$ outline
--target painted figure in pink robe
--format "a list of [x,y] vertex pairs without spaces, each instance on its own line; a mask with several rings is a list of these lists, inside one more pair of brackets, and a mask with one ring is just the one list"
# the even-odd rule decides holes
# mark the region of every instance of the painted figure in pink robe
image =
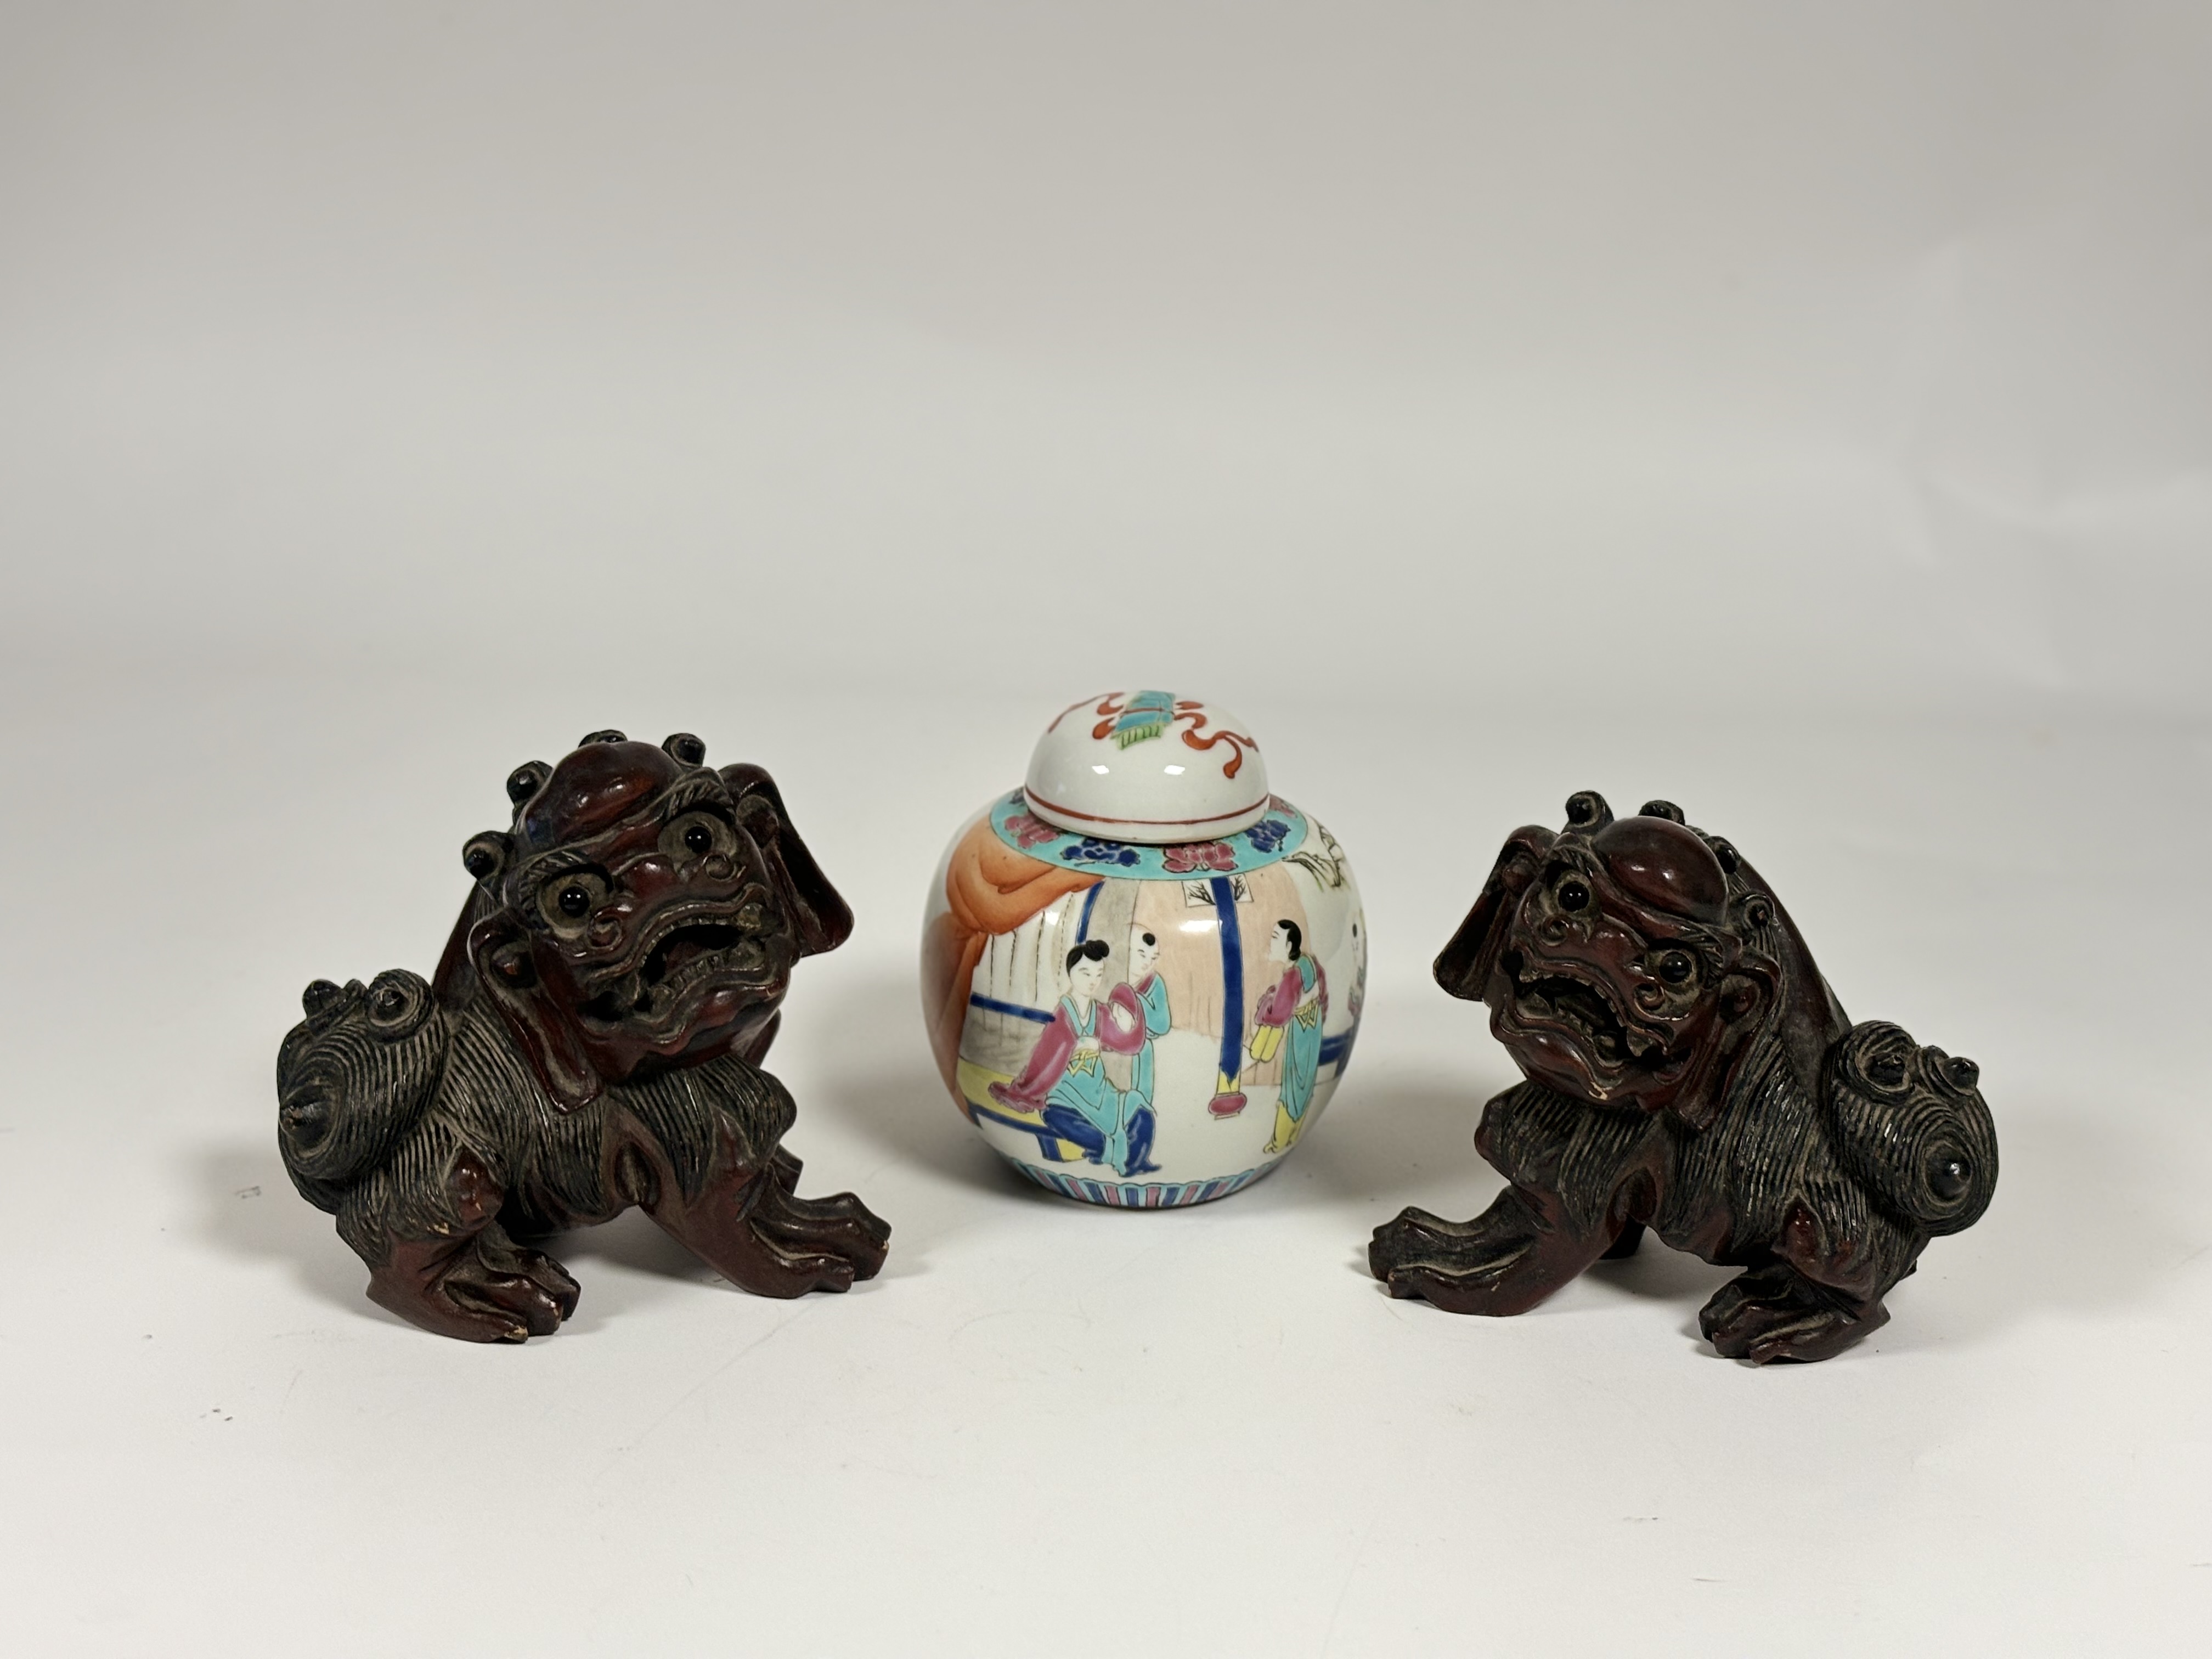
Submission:
[[1133,1055],[1146,1044],[1143,1020],[1132,1021],[1127,1010],[1100,998],[1110,946],[1095,939],[1071,949],[1066,958],[1070,992],[1061,998],[1021,1074],[1008,1084],[992,1084],[989,1093],[1003,1106],[1038,1114],[1053,1134],[1081,1148],[1089,1161],[1107,1165],[1125,1176],[1158,1169],[1149,1158],[1157,1120],[1148,1101],[1112,1085],[1102,1062],[1104,1051]]

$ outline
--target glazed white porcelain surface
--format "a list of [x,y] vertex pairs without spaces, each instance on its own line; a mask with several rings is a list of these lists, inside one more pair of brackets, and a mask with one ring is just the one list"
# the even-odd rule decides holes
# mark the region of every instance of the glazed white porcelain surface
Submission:
[[[1311,1131],[1350,1063],[1364,1004],[1367,947],[1358,885],[1342,849],[1324,827],[1280,796],[1267,794],[1240,829],[1198,838],[1139,842],[1070,830],[1040,814],[1027,787],[1000,794],[962,827],[940,861],[926,910],[922,958],[925,1011],[940,1071],[959,1109],[991,1146],[1030,1177],[1070,1197],[1129,1207],[1166,1207],[1225,1196],[1267,1174]],[[1091,729],[1143,704],[1121,694],[1079,704],[1054,724],[1037,753],[1084,753],[1058,734],[1081,717],[1081,744],[1122,747]],[[1107,771],[1083,801],[1137,819],[1152,817],[1161,796],[1141,771]],[[1248,773],[1259,752],[1241,722],[1197,700],[1139,693],[1163,715],[1194,710],[1206,720],[1129,743],[1141,748],[1176,730],[1236,732]],[[1205,806],[1224,798],[1211,781],[1176,798]]]
[[1032,754],[1024,787],[1030,811],[1046,823],[1080,835],[1151,845],[1209,840],[1255,824],[1266,814],[1270,793],[1266,763],[1245,723],[1220,706],[1158,690],[1115,691],[1078,702],[1061,713],[1041,736]]

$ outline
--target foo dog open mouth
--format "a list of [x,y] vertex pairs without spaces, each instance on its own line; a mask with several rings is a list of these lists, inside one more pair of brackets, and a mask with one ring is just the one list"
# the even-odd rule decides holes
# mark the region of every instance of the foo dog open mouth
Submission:
[[1668,1053],[1668,1038],[1650,1030],[1626,1012],[1620,992],[1581,963],[1537,957],[1524,950],[1512,950],[1502,957],[1511,989],[1495,1016],[1498,1036],[1510,1043],[1546,1033],[1571,1054],[1601,1093],[1612,1094],[1635,1072],[1660,1076],[1680,1062]]
[[763,889],[754,883],[729,902],[692,902],[672,907],[653,921],[625,961],[595,976],[596,990],[580,1007],[585,1017],[599,1024],[629,1023],[654,1028],[681,1024],[696,1006],[717,990],[758,992],[779,978],[777,963],[769,947],[774,938]]

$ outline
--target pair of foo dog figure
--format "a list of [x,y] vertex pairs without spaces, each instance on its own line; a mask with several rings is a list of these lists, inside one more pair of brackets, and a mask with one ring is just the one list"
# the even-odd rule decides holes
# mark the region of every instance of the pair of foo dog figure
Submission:
[[[531,1240],[639,1207],[711,1267],[745,1290],[777,1297],[845,1289],[880,1269],[890,1229],[852,1195],[799,1199],[799,1162],[780,1147],[794,1115],[789,1094],[762,1067],[796,960],[842,944],[853,918],[793,828],[773,781],[755,765],[708,766],[701,740],[680,732],[657,747],[602,730],[552,768],[534,761],[510,775],[511,827],[471,838],[462,859],[475,884],[432,980],[391,969],[367,985],[315,981],[278,1056],[279,1142],[291,1179],[369,1266],[371,1298],[431,1332],[479,1341],[520,1341],[553,1332],[577,1305],[577,1284]],[[1565,831],[1517,830],[1436,970],[1445,990],[1492,1006],[1492,1028],[1529,1079],[1488,1103],[1475,1144],[1511,1184],[1483,1216],[1459,1224],[1412,1209],[1375,1233],[1370,1263],[1391,1291],[1460,1312],[1521,1313],[1600,1259],[1632,1253],[1648,1227],[1670,1245],[1746,1270],[1704,1309],[1700,1324],[1720,1353],[1758,1362],[1827,1358],[1886,1322],[1881,1297],[1909,1273],[1930,1237],[1969,1226],[1987,1206],[1996,1175],[1996,1140],[1972,1062],[1920,1046],[1893,1024],[1850,1024],[1773,893],[1727,842],[1688,828],[1667,802],[1616,822],[1598,795],[1572,798]]]

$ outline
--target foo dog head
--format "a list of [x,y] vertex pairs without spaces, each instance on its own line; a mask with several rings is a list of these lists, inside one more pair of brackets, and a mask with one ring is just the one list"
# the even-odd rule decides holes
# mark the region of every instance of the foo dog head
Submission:
[[1437,981],[1451,994],[1491,1006],[1492,1030],[1528,1076],[1560,1092],[1601,1105],[1672,1112],[1700,1128],[1718,1111],[1753,1037],[1775,1011],[1782,973],[1763,938],[1777,918],[1770,899],[1732,876],[1741,866],[1729,847],[1685,825],[1679,807],[1653,801],[1634,817],[1615,821],[1601,796],[1585,791],[1568,801],[1568,825],[1559,832],[1526,827],[1510,837],[1474,908],[1435,964]]
[[775,783],[758,766],[708,767],[700,739],[680,732],[657,746],[600,731],[552,768],[532,761],[508,777],[513,825],[471,838],[463,857],[480,890],[465,944],[467,959],[551,1097],[571,1109],[594,1098],[604,1085],[659,1066],[690,1063],[765,1042],[799,957],[834,949],[850,933],[851,915],[789,823]]

